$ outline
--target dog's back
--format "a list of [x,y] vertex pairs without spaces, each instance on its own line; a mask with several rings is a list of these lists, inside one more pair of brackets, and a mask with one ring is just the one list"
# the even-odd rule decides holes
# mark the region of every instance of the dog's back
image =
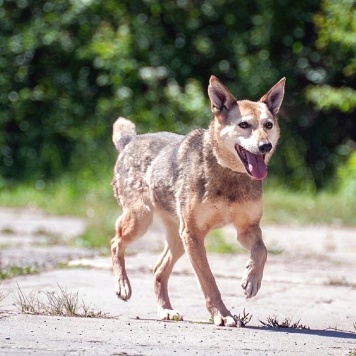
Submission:
[[[113,142],[120,153],[115,166],[113,186],[115,195],[122,205],[139,199],[143,199],[147,205],[151,205],[148,189],[147,172],[153,161],[163,149],[168,149],[180,143],[184,136],[167,132],[150,133],[137,136],[135,126],[131,121],[121,117],[116,120],[113,129]],[[168,158],[164,154],[163,157]]]

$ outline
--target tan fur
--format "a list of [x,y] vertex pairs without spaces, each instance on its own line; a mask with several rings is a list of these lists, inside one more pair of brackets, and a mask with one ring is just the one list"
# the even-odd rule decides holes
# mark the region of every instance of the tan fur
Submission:
[[115,167],[113,185],[115,195],[124,210],[116,223],[116,233],[111,243],[115,290],[119,298],[127,301],[131,296],[131,288],[125,266],[125,250],[128,245],[145,233],[155,212],[161,217],[166,229],[166,242],[165,247],[154,268],[154,285],[159,317],[163,319],[182,319],[182,315],[172,307],[168,294],[168,280],[175,262],[186,252],[197,276],[206,302],[206,307],[213,317],[216,325],[237,326],[238,322],[224,304],[209,266],[204,245],[204,238],[210,230],[229,224],[235,225],[238,240],[250,253],[241,284],[247,298],[253,297],[259,290],[267,255],[259,225],[263,210],[262,181],[267,173],[266,165],[275,150],[279,136],[277,116],[284,94],[284,78],[257,102],[245,100],[238,101],[215,77],[211,77],[208,92],[214,117],[208,130],[196,130],[184,136],[167,133],[136,135],[134,124],[120,117],[114,124],[113,141],[120,153]]

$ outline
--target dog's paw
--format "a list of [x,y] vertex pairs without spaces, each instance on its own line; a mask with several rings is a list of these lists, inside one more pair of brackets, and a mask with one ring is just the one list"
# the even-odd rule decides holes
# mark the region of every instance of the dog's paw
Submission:
[[228,316],[224,317],[220,315],[218,315],[213,318],[214,320],[214,324],[217,326],[237,327],[241,327],[241,323],[239,319],[232,316]]
[[159,308],[158,311],[158,318],[161,320],[167,320],[182,321],[183,319],[183,315],[179,312],[177,310],[171,309],[165,309]]
[[247,298],[251,298],[251,297],[255,296],[260,288],[263,274],[263,272],[259,271],[255,268],[250,267],[250,264],[248,263],[243,276],[241,283],[241,285]]
[[122,299],[123,301],[127,301],[130,299],[131,295],[131,288],[129,280],[127,277],[122,277],[124,278],[121,278],[117,281],[114,282],[114,290],[118,298]]

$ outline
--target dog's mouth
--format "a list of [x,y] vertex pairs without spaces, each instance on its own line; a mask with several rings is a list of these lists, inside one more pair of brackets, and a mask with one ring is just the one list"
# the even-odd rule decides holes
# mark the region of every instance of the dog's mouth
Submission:
[[267,174],[267,166],[264,160],[266,155],[257,155],[250,152],[245,149],[240,145],[236,144],[235,149],[238,155],[245,167],[246,171],[249,175],[257,180],[262,180],[266,178]]

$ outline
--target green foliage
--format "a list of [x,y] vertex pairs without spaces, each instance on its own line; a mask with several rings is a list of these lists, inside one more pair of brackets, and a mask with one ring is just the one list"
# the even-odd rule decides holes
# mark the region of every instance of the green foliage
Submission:
[[335,88],[328,85],[325,84],[313,86],[307,89],[307,96],[309,100],[313,102],[321,109],[329,109],[336,108],[343,112],[353,112],[356,107],[356,90],[347,87]]
[[[353,89],[356,71],[356,9],[354,0],[344,0],[337,2],[330,0],[324,0],[322,3],[322,11],[315,14],[314,19],[318,34],[318,37],[315,44],[323,55],[325,65],[323,78],[314,81],[315,85],[310,85],[307,89],[307,98],[316,105],[319,109],[336,109],[342,112],[353,112],[356,107],[356,90]],[[327,82],[334,82],[334,86],[326,85]]]
[[339,168],[337,173],[338,179],[341,189],[343,193],[355,196],[356,194],[356,152],[354,152],[349,158],[344,165]]
[[[356,136],[356,125],[351,116],[355,105],[353,89],[355,68],[354,35],[354,1],[288,1],[257,0],[246,2],[235,0],[205,0],[200,2],[147,0],[139,2],[107,0],[75,1],[53,0],[42,2],[31,0],[0,0],[0,154],[0,186],[6,187],[13,180],[35,180],[40,187],[48,179],[83,170],[83,176],[97,174],[115,160],[115,153],[110,141],[112,123],[118,115],[126,116],[136,122],[140,131],[168,130],[183,133],[194,127],[207,125],[211,116],[206,92],[209,76],[215,74],[240,98],[257,99],[283,76],[287,76],[287,93],[281,114],[282,138],[280,148],[269,171],[287,185],[313,191],[328,184],[335,171],[351,151],[340,154],[339,146],[350,147]],[[315,109],[308,105],[307,99],[315,104]],[[338,87],[330,96],[328,89]]]
[[219,230],[212,230],[208,235],[206,239],[206,247],[207,251],[222,254],[229,254],[246,253],[246,250],[241,247],[240,246],[237,241],[233,241],[234,243],[229,242],[224,236],[222,232]]

